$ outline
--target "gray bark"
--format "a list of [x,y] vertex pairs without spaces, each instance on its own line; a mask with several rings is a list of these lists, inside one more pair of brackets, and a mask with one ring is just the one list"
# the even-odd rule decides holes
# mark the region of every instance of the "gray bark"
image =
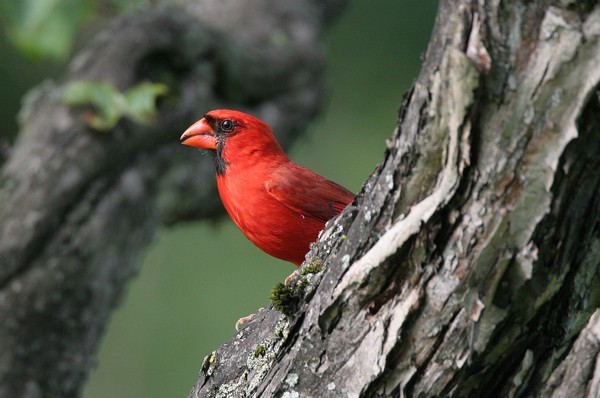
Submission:
[[[92,365],[99,338],[127,282],[135,272],[134,263],[161,224],[217,216],[219,212],[213,185],[213,171],[208,161],[181,147],[177,140],[184,128],[211,108],[223,106],[250,111],[273,125],[285,147],[305,128],[318,109],[325,85],[322,45],[322,32],[346,1],[298,1],[290,3],[267,0],[240,2],[208,1],[181,1],[169,7],[150,5],[134,14],[121,16],[95,37],[72,62],[62,82],[44,84],[31,93],[21,115],[21,132],[0,167],[0,397],[77,396]],[[168,85],[171,93],[161,101],[157,120],[152,126],[142,126],[124,119],[110,132],[91,131],[83,122],[83,111],[65,106],[62,96],[65,85],[76,80],[105,81],[123,91],[144,80],[161,81]]]
[[[386,157],[364,186],[357,199],[337,220],[330,222],[305,263],[313,268],[288,288],[280,288],[278,306],[288,317],[273,309],[262,312],[249,326],[206,358],[190,397],[409,397],[598,397],[600,389],[600,293],[600,101],[600,7],[593,2],[489,1],[441,0],[433,35],[417,81],[405,97]],[[317,266],[325,270],[312,274]]]

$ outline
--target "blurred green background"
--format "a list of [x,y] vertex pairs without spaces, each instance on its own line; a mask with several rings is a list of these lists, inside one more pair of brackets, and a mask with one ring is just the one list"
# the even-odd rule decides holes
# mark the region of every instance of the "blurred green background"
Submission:
[[[119,309],[115,312],[100,347],[97,367],[92,373],[84,392],[85,398],[178,397],[186,396],[194,383],[204,357],[235,333],[234,325],[237,319],[267,305],[270,289],[293,271],[293,266],[268,256],[249,243],[227,218],[218,223],[203,223],[181,226],[161,231],[151,248],[140,260],[139,275],[133,280]],[[392,134],[401,97],[418,74],[421,54],[425,51],[438,2],[411,0],[361,0],[353,2],[327,35],[331,94],[323,113],[290,152],[293,159],[356,192],[384,155],[386,139]],[[0,131],[17,131],[16,116],[24,92],[46,78],[60,76],[65,66],[57,61],[34,62],[23,58],[7,43],[5,33],[0,41]],[[0,0],[0,11],[5,11],[8,3],[12,0]],[[6,27],[10,21],[2,20],[3,32],[7,33]],[[82,19],[86,12],[74,10]]]

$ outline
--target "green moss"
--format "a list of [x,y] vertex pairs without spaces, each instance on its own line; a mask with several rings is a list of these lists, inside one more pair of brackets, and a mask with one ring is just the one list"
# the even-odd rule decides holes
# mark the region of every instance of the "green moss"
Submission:
[[304,276],[310,274],[314,274],[318,273],[322,270],[321,261],[319,260],[313,260],[312,262],[308,264],[301,268],[299,272],[301,276]]
[[294,315],[298,307],[299,302],[301,298],[301,292],[298,288],[299,283],[293,287],[284,285],[283,283],[279,283],[274,286],[270,295],[270,300],[274,308],[288,317]]
[[261,345],[257,345],[254,352],[254,356],[255,358],[260,357],[258,356],[264,357],[266,353],[266,349],[265,347]]
[[299,306],[300,301],[304,298],[312,275],[322,271],[321,260],[314,260],[303,267],[298,271],[298,275],[287,285],[279,282],[272,290],[270,296],[270,300],[274,308],[289,317],[295,314]]
[[301,279],[297,281],[297,283],[293,286],[293,290],[295,294],[296,294],[300,297],[302,297],[306,287],[307,287],[308,283],[308,279],[306,278],[301,278]]

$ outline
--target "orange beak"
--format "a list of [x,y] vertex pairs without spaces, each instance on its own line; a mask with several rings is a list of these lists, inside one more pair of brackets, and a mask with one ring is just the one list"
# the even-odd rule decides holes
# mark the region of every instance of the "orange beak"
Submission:
[[216,140],[211,128],[204,118],[195,123],[191,126],[184,132],[180,138],[180,141],[182,144],[194,147],[208,149],[216,149]]

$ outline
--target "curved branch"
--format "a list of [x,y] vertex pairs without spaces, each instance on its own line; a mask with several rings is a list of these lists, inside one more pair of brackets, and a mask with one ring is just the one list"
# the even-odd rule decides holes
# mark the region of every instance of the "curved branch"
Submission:
[[[117,18],[74,59],[63,82],[45,84],[30,94],[22,116],[22,130],[2,169],[0,180],[0,337],[0,396],[75,396],[93,363],[93,354],[108,317],[133,273],[135,261],[161,223],[218,215],[211,165],[176,142],[181,131],[206,110],[223,105],[253,112],[273,125],[283,145],[288,145],[315,115],[324,91],[324,80],[321,35],[324,25],[345,1],[316,2],[308,0],[286,4],[269,0],[256,0],[237,4],[218,1],[182,1],[176,6],[149,6],[137,13]],[[168,84],[171,94],[161,101],[155,124],[144,127],[123,119],[110,133],[94,132],[84,124],[81,110],[67,108],[61,96],[66,83],[78,80],[104,81],[124,90],[146,79]]]

